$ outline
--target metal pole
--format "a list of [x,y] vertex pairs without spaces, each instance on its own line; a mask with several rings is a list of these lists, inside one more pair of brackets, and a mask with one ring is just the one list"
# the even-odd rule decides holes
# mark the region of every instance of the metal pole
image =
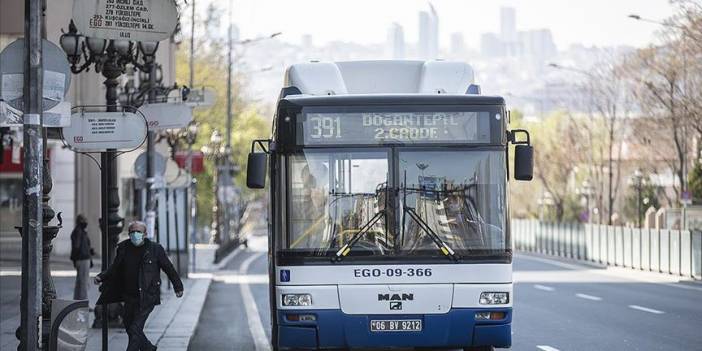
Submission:
[[232,54],[233,50],[232,21],[232,1],[230,0],[229,5],[229,18],[228,41],[228,45],[227,60],[228,64],[227,73],[227,105],[226,142],[225,146],[231,146],[232,117],[232,69],[233,63]]
[[195,27],[195,0],[191,0],[191,28],[190,47],[189,76],[189,84],[190,88],[194,88],[194,49]]
[[[187,163],[188,179],[188,201],[190,213],[186,220],[186,229],[190,237],[190,242],[192,242],[192,271],[195,272],[196,266],[196,249],[195,245],[197,241],[195,237],[196,233],[195,220],[194,216],[196,204],[194,193],[195,195],[192,173],[192,143],[189,143]],[[191,36],[190,40],[189,85],[191,89],[194,88],[194,53],[195,24],[196,2],[195,0],[191,0]]]
[[[155,183],[155,133],[151,130],[147,130],[147,173],[146,185],[147,189],[146,210],[146,216],[145,221],[147,225],[147,232],[153,237],[155,237],[156,208],[155,191],[154,187]],[[151,103],[155,102],[156,94],[154,88],[156,84],[156,64],[152,63],[150,67],[148,89],[149,87],[148,102]]]
[[641,229],[642,227],[642,218],[641,207],[642,197],[641,199],[642,185],[641,181],[640,179],[637,185],[638,198],[637,209],[638,228]]
[[24,113],[23,129],[24,137],[24,157],[23,180],[24,191],[22,225],[22,259],[20,343],[23,350],[41,349],[42,319],[42,268],[40,262],[42,255],[42,226],[43,212],[41,199],[43,192],[43,142],[42,113],[43,71],[41,30],[42,0],[25,0],[25,32],[24,97],[23,101]]
[[[102,271],[106,272],[110,262],[109,259],[108,234],[109,228],[108,218],[109,194],[108,188],[110,169],[109,156],[107,152],[102,152],[101,157],[101,221],[103,236],[101,243],[101,255]],[[108,327],[109,309],[107,304],[103,304],[101,309],[102,313],[101,319],[102,341],[102,351],[108,351]]]
[[[186,194],[185,202],[188,212],[185,219],[186,225],[184,229],[187,233],[186,239],[184,244],[187,252],[187,247],[189,242],[193,243],[192,249],[193,253],[193,257],[192,270],[195,271],[195,256],[194,231],[190,228],[194,228],[193,213],[193,206],[195,202],[195,198],[192,190],[194,188],[192,180],[193,180],[192,173],[192,144],[188,139],[188,152],[186,162],[186,167],[188,174],[188,178],[187,187],[185,188]],[[191,240],[186,240],[188,235]]]
[[[228,47],[227,90],[227,110],[226,133],[226,138],[225,151],[231,150],[231,142],[233,118],[232,76],[233,64],[232,51],[233,53],[232,18],[232,6],[230,1],[229,16]],[[231,222],[230,213],[231,207],[228,201],[223,201],[220,205],[224,220],[223,227],[224,233],[220,235],[221,244],[228,245],[231,234]],[[223,161],[225,174],[221,179],[225,181],[223,184],[224,189],[229,189],[231,182],[230,174],[231,166],[230,154],[223,154]]]

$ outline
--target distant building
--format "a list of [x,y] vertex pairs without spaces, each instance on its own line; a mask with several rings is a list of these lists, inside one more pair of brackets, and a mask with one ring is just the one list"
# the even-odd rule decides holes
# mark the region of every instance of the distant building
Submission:
[[459,32],[456,32],[451,34],[450,41],[450,51],[452,55],[459,55],[465,53],[466,49],[465,44],[465,40],[463,34]]
[[480,43],[480,48],[482,56],[489,58],[501,57],[505,55],[504,48],[500,39],[495,33],[482,33]]
[[519,52],[518,36],[516,28],[516,12],[514,8],[506,7],[502,7],[500,10],[500,39],[504,48],[505,55],[514,56]]
[[419,28],[418,53],[420,59],[434,59],[438,57],[439,38],[438,27],[438,16],[434,7],[430,3],[430,11],[423,11],[419,12]]
[[531,30],[519,32],[520,54],[524,56],[527,56],[539,59],[547,59],[556,55],[557,51],[550,29],[537,29],[535,30]]
[[387,46],[388,56],[393,59],[404,59],[406,56],[405,48],[404,31],[402,26],[397,23],[394,23],[389,26],[387,37]]
[[542,61],[551,58],[557,54],[557,49],[555,45],[551,31],[548,29],[536,29],[521,31],[516,31],[516,12],[514,8],[506,7],[500,8],[500,30],[499,34],[491,33],[484,33],[481,37],[481,51],[484,57],[524,57],[538,61]]

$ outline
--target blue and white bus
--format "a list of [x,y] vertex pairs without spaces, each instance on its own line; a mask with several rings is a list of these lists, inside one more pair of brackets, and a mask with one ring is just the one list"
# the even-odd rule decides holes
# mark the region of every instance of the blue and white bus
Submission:
[[[275,350],[307,349],[428,348],[488,349],[511,346],[512,294],[512,252],[509,226],[508,179],[531,180],[533,151],[526,130],[507,130],[508,115],[503,98],[480,96],[469,64],[440,61],[364,61],[327,63],[317,62],[292,65],[286,73],[286,83],[278,102],[271,139],[254,141],[247,168],[247,183],[250,188],[263,188],[269,179],[269,261],[272,344]],[[514,172],[509,175],[509,143],[514,144]]]

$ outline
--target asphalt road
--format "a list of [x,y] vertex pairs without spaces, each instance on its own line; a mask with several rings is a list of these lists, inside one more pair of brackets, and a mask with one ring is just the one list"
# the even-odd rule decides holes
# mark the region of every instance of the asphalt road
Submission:
[[[517,255],[514,261],[515,298],[513,329],[513,350],[702,350],[702,284],[684,283],[671,283],[671,277],[623,270],[607,270],[603,268],[550,259],[539,256]],[[190,343],[189,350],[266,350],[266,339],[270,336],[265,247],[265,236],[255,236],[250,240],[251,248],[237,254],[215,278],[211,286],[197,330]]]

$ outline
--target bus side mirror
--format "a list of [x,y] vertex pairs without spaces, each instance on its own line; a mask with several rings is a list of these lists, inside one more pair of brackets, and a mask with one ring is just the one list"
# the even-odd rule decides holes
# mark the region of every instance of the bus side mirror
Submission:
[[254,189],[261,189],[265,187],[265,183],[267,163],[267,154],[263,152],[252,152],[248,154],[247,171],[247,187]]
[[531,181],[533,178],[533,146],[524,144],[520,144],[515,146],[514,171],[514,177],[516,180],[527,181]]

